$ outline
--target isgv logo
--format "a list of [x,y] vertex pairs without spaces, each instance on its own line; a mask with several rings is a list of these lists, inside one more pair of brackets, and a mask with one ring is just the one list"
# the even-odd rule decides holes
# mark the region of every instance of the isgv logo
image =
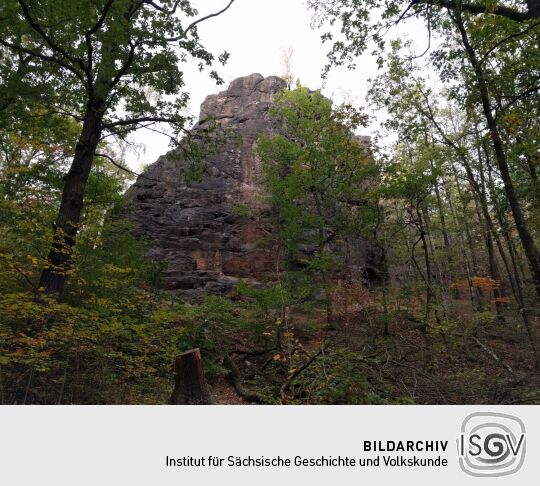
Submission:
[[467,416],[462,423],[460,436],[457,440],[459,463],[460,467],[466,474],[477,477],[497,477],[509,475],[517,472],[522,466],[525,460],[526,444],[526,433],[523,421],[517,417],[508,414],[493,412],[476,412]]

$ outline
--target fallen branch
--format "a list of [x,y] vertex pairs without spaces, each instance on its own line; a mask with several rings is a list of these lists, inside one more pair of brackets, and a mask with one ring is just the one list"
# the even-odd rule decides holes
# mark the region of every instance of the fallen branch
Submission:
[[261,395],[253,391],[246,389],[243,383],[243,378],[240,371],[236,365],[234,361],[228,353],[223,360],[223,366],[229,370],[229,377],[238,394],[243,398],[248,401],[258,403],[262,403],[263,399]]
[[510,373],[514,372],[510,365],[504,362],[490,349],[475,337],[473,335],[472,338],[478,346],[479,346],[489,355],[497,362],[507,369]]
[[280,395],[282,400],[286,400],[290,397],[287,397],[286,392],[294,380],[306,369],[315,361],[317,357],[321,355],[324,351],[324,343],[320,349],[317,353],[310,357],[310,359],[297,369],[295,371],[283,384],[280,390]]
[[235,354],[239,355],[252,356],[257,356],[268,353],[272,352],[276,348],[266,348],[268,349],[254,350],[248,350],[236,349],[229,352],[229,355]]

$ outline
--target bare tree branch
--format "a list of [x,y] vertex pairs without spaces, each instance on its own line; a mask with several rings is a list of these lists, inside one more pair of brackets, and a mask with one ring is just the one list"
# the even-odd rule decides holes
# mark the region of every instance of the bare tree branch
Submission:
[[160,182],[156,179],[150,178],[142,174],[134,172],[127,168],[123,166],[119,163],[115,161],[112,157],[106,154],[100,153],[95,153],[95,156],[104,158],[108,160],[116,167],[134,176],[149,180],[156,182]]
[[174,118],[161,117],[157,116],[147,116],[145,117],[133,118],[120,120],[104,124],[103,128],[108,130],[115,127],[122,126],[136,125],[136,124],[148,122],[157,123],[167,123],[172,124],[179,127],[181,123],[185,121],[184,119]]
[[173,15],[176,11],[181,0],[176,0],[172,9],[171,10],[165,9],[167,8],[162,7],[155,2],[151,0],[146,0],[145,3],[152,6],[157,10],[161,12],[169,15]]
[[505,17],[516,22],[524,22],[531,19],[539,18],[539,13],[532,11],[523,12],[503,5],[499,5],[468,3],[452,0],[412,0],[413,5],[418,5],[425,4],[435,6],[441,6],[447,9],[453,10],[458,9],[473,14],[491,14]]
[[166,39],[167,42],[173,42],[178,41],[185,38],[189,32],[195,28],[199,24],[211,18],[216,17],[222,14],[228,10],[235,1],[236,0],[230,0],[228,4],[224,8],[217,12],[205,16],[193,22],[178,36],[171,38]]

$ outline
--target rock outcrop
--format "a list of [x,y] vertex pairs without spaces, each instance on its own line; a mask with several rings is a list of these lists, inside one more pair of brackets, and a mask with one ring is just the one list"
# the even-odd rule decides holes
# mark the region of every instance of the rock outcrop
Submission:
[[[272,233],[271,209],[265,205],[260,184],[261,164],[253,154],[254,145],[259,134],[272,132],[277,129],[268,112],[275,94],[285,87],[285,81],[273,76],[265,78],[258,73],[232,81],[228,89],[216,95],[209,95],[201,106],[199,122],[192,128],[193,133],[205,127],[209,118],[224,129],[232,129],[237,135],[220,147],[219,152],[206,158],[207,173],[201,182],[186,183],[184,173],[187,163],[170,155],[162,156],[140,177],[126,195],[131,203],[131,218],[137,225],[137,234],[148,236],[152,241],[149,256],[166,264],[160,283],[166,289],[188,292],[196,291],[225,292],[240,279],[260,281],[271,277],[276,270],[276,249],[270,245],[268,235]],[[355,250],[355,266],[366,274],[380,266],[378,258],[367,243],[361,242]]]

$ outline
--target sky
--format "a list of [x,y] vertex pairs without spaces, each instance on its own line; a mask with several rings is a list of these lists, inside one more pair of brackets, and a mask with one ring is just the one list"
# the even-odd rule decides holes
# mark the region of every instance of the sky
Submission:
[[[209,77],[208,72],[199,72],[195,66],[184,65],[186,89],[190,94],[189,114],[198,117],[200,104],[207,96],[224,90],[233,79],[258,72],[264,76],[284,74],[284,52],[292,49],[292,73],[303,85],[313,89],[322,89],[323,94],[338,104],[344,101],[364,107],[369,78],[378,74],[374,58],[367,54],[358,60],[356,70],[352,71],[345,68],[334,68],[323,83],[321,75],[330,46],[320,41],[321,32],[310,28],[311,13],[303,0],[236,0],[229,10],[220,16],[208,20],[200,24],[198,29],[203,45],[216,56],[225,50],[232,56],[224,67],[216,63],[216,68],[226,84],[219,86]],[[147,130],[139,130],[131,137],[137,146],[126,153],[126,161],[132,170],[138,171],[168,151],[168,138]],[[192,4],[202,16],[218,11],[227,4],[229,0],[192,0]]]

